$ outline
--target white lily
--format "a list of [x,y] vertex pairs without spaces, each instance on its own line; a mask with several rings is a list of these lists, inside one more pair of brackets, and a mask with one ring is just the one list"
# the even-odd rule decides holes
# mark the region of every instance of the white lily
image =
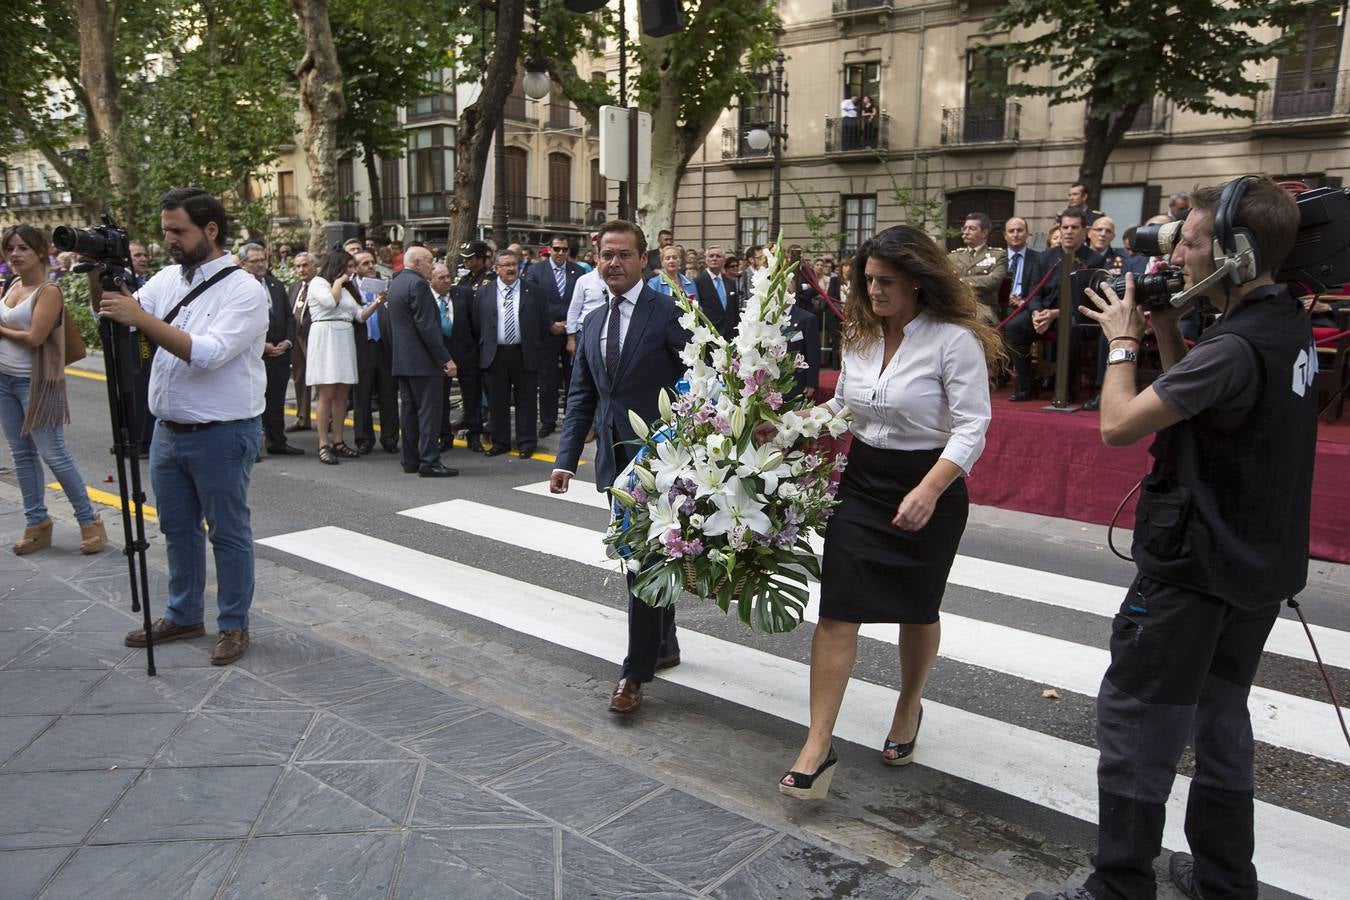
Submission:
[[720,493],[713,495],[712,500],[717,510],[705,521],[703,530],[706,535],[717,535],[727,533],[737,525],[743,525],[752,531],[761,534],[768,534],[771,524],[762,504],[747,493],[740,479],[733,479]]
[[681,530],[681,525],[678,513],[669,500],[667,495],[662,494],[655,503],[648,503],[650,522],[646,540],[651,541],[660,539],[665,533],[673,529],[677,531]]
[[715,464],[695,465],[693,479],[696,497],[702,498],[721,492],[728,469]]
[[656,488],[663,494],[669,491],[678,478],[690,474],[689,468],[693,462],[691,454],[688,449],[672,440],[667,440],[657,444],[657,457],[648,463],[654,475]]
[[766,495],[772,495],[777,489],[780,477],[788,471],[782,464],[784,458],[781,451],[769,443],[758,446],[750,446],[738,453],[736,474],[741,478],[760,476],[764,481],[764,490]]

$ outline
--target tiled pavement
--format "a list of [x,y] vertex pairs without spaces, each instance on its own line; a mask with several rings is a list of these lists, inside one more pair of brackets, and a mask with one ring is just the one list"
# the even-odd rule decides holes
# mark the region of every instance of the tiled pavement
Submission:
[[123,648],[121,637],[138,622],[111,601],[126,593],[126,560],[111,551],[90,559],[54,547],[38,562],[0,552],[0,896],[7,898],[388,898],[707,897],[730,898],[854,897],[907,898],[922,893],[875,861],[860,862],[672,786],[545,728],[488,710],[454,691],[433,686],[349,649],[255,613],[253,649],[234,667],[209,667],[210,638],[159,647],[157,677],[146,677],[143,652]]

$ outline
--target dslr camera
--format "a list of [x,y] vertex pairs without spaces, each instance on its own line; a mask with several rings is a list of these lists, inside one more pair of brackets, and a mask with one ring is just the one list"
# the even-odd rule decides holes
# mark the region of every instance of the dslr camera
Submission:
[[52,231],[52,242],[60,251],[72,251],[86,257],[94,257],[94,262],[84,262],[74,268],[76,272],[99,271],[103,291],[117,292],[132,281],[129,276],[130,256],[130,242],[128,233],[116,225],[110,217],[105,215],[102,224],[85,229],[68,226],[59,226]]

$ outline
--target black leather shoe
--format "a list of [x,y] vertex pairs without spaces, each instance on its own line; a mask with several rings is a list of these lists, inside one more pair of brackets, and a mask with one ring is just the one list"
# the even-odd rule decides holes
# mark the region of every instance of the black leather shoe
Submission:
[[1008,397],[1009,402],[1023,402],[1038,399],[1039,394],[1036,390],[1025,391],[1017,390]]
[[530,446],[528,447],[521,447],[517,452],[518,457],[522,459],[528,459],[532,457],[536,451],[534,446]]
[[484,453],[485,451],[480,439],[476,437],[469,437],[466,442],[467,448],[470,452],[479,453]]
[[509,451],[509,448],[503,445],[497,444],[484,451],[485,456],[492,457],[503,455]]
[[447,467],[442,464],[438,463],[434,465],[423,465],[419,467],[418,472],[419,477],[430,478],[434,478],[453,477],[459,474],[458,469]]
[[393,454],[399,452],[398,443],[396,442],[382,442],[382,447],[386,453]]
[[296,456],[305,454],[304,450],[293,445],[287,444],[274,447],[267,448],[267,453],[271,455],[283,455]]
[[406,466],[402,466],[404,474],[415,474],[419,472],[420,466],[416,465],[414,466]]
[[1100,408],[1101,398],[1101,394],[1097,394],[1083,404],[1083,409],[1089,411],[1098,411]]
[[1175,852],[1169,862],[1169,876],[1171,881],[1184,895],[1192,900],[1202,900],[1202,896],[1195,882],[1195,870],[1194,859],[1190,854]]
[[366,455],[370,454],[373,448],[373,443],[359,442],[356,445],[357,454],[362,455]]
[[538,436],[541,438],[547,437],[556,431],[556,423],[543,423],[538,430]]

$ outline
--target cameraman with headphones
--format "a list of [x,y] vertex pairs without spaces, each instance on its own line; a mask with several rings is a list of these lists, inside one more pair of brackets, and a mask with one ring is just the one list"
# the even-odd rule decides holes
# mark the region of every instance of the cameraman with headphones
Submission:
[[[1138,572],[1112,625],[1111,660],[1097,699],[1099,831],[1095,870],[1084,886],[1055,897],[1076,900],[1156,897],[1153,861],[1161,850],[1166,805],[1181,752],[1190,742],[1196,757],[1184,828],[1193,856],[1176,852],[1170,863],[1170,878],[1188,898],[1256,898],[1258,881],[1253,856],[1253,741],[1246,699],[1282,601],[1305,586],[1316,423],[1312,337],[1307,314],[1274,276],[1293,247],[1301,216],[1292,195],[1268,178],[1247,177],[1196,191],[1170,260],[1184,272],[1186,302],[1150,314],[1165,373],[1141,393],[1135,387],[1136,358],[1147,323],[1134,301],[1133,275],[1122,298],[1105,285],[1081,311],[1100,324],[1111,349],[1101,402],[1101,434],[1106,445],[1128,446],[1152,434],[1153,470],[1142,480],[1132,551]],[[1177,325],[1197,296],[1207,299],[1222,315],[1188,352]],[[1037,891],[1027,900],[1049,900]]]

